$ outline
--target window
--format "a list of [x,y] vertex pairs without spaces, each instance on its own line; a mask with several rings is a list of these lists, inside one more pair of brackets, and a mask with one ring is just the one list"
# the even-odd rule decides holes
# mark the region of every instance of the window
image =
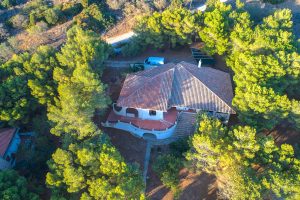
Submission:
[[127,108],[126,111],[126,116],[131,117],[138,117],[138,110],[134,108]]
[[145,61],[146,64],[151,64],[149,60],[148,61],[148,57]]
[[117,112],[120,112],[122,109],[122,107],[118,106],[116,105],[118,104],[113,104],[114,108]]
[[151,116],[155,116],[156,115],[156,111],[154,110],[149,110],[149,115]]

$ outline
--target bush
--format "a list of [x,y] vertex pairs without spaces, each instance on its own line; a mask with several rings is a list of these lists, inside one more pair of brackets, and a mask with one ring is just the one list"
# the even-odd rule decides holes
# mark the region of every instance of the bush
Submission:
[[101,7],[96,4],[93,4],[87,8],[84,9],[80,14],[75,17],[75,19],[78,25],[82,26],[81,27],[90,29],[96,32],[102,32],[104,28],[105,29],[106,29],[114,23],[114,18],[111,17],[113,16],[106,15],[101,8]]
[[170,188],[173,193],[175,198],[178,198],[180,194],[180,190],[178,187],[179,181],[179,176],[178,174],[180,169],[183,167],[182,160],[179,158],[169,154],[165,155],[162,155],[157,158],[153,166],[153,170],[158,174],[162,182],[166,187]]
[[24,13],[28,13],[26,14],[29,15],[29,22],[30,26],[32,26],[36,24],[38,22],[44,20],[45,22],[45,15],[44,17],[45,11],[49,9],[49,6],[46,1],[38,0],[34,0],[27,4],[23,10]]
[[72,17],[78,14],[82,11],[83,7],[80,3],[66,3],[65,5],[64,3],[62,10],[64,15],[70,17]]
[[34,34],[43,32],[47,30],[48,28],[47,22],[46,24],[44,21],[42,21],[37,23],[35,24],[37,25],[34,25],[27,29],[27,32],[30,34]]
[[11,18],[10,17],[9,23],[13,28],[20,29],[28,27],[29,23],[29,17],[26,15],[20,14],[18,14],[16,15]]
[[20,51],[19,44],[20,46],[20,41],[15,37],[10,37],[9,39],[8,37],[8,41],[7,39],[9,45],[13,50],[15,53],[19,53]]
[[44,15],[46,22],[50,25],[54,25],[61,19],[63,15],[62,11],[58,8],[54,7],[56,8],[50,8],[45,11]]
[[14,0],[4,0],[1,2],[1,6],[5,8],[9,8],[16,5],[16,1]]

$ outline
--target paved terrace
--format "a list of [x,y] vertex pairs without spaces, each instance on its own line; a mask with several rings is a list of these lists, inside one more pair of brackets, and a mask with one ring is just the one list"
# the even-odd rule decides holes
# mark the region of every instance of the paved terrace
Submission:
[[109,115],[107,119],[107,121],[112,123],[120,121],[122,122],[129,123],[131,122],[131,124],[136,126],[142,129],[148,130],[152,130],[152,129],[161,131],[166,129],[169,128],[174,125],[177,119],[177,117],[178,111],[175,109],[177,108],[171,108],[171,109],[164,113],[164,119],[162,120],[147,120],[139,119],[131,117],[126,117],[115,114],[116,113],[112,110]]

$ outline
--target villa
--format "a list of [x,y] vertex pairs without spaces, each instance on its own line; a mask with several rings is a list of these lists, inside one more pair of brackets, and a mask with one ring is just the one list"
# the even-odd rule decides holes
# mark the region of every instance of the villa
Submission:
[[204,112],[221,119],[224,123],[228,122],[230,115],[235,113],[231,105],[233,94],[232,86],[230,76],[228,73],[208,67],[199,67],[196,65],[185,62],[181,62],[176,64],[172,63],[167,64],[147,70],[138,72],[133,74],[128,74],[124,82],[117,102],[113,104],[113,108],[103,126],[110,127],[127,131],[138,137],[144,137],[156,139],[166,139],[174,136],[179,137],[186,136],[195,132],[195,124],[197,113]]

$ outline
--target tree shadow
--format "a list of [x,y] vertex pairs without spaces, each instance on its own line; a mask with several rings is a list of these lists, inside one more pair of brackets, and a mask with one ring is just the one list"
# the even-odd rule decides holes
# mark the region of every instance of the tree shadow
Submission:
[[179,199],[183,200],[187,199],[188,200],[196,200],[203,199],[207,200],[212,199],[217,199],[217,188],[216,177],[212,175],[210,175],[206,173],[203,173],[199,175],[192,174],[188,174],[186,178],[182,180],[181,184],[180,184],[182,188],[182,192]]

